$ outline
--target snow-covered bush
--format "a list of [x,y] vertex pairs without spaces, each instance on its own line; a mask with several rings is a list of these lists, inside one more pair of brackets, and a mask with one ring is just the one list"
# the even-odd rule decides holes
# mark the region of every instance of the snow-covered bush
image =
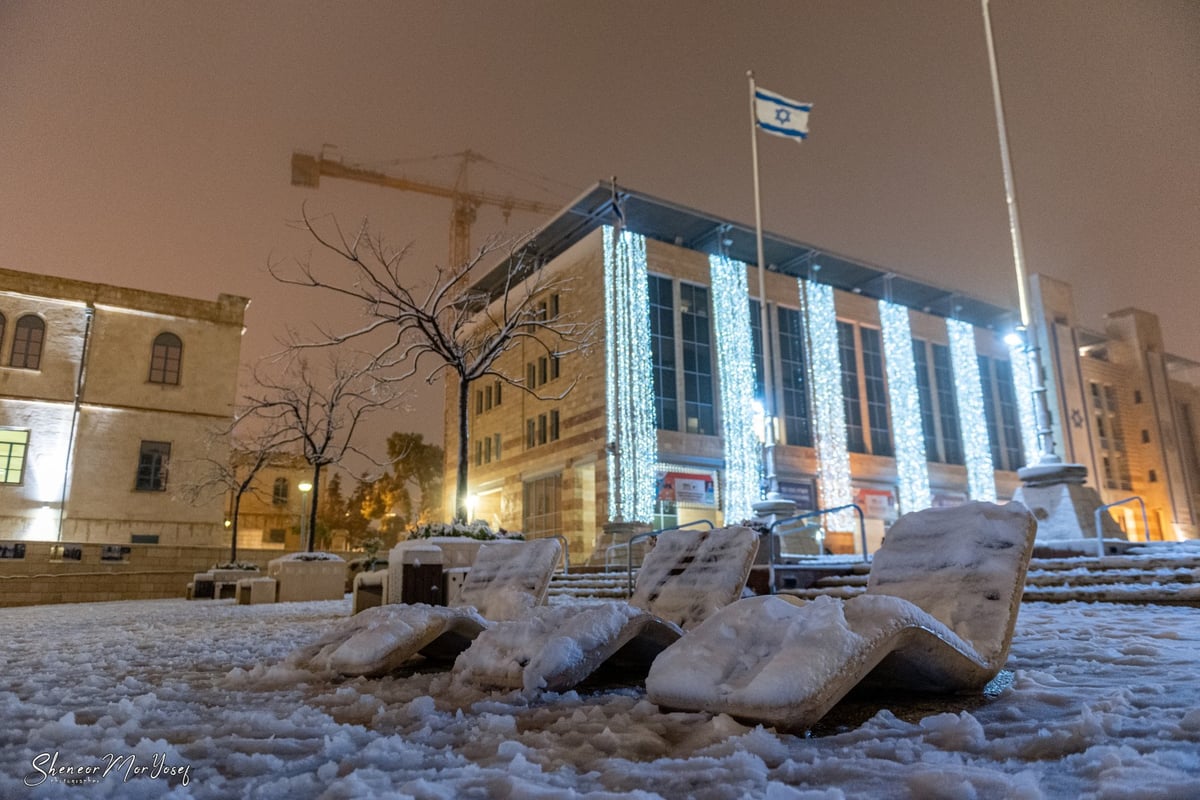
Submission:
[[409,532],[407,538],[411,540],[439,537],[459,537],[487,541],[501,539],[509,539],[524,540],[523,534],[519,532],[510,532],[502,528],[493,531],[485,520],[477,520],[471,523],[455,522],[451,523],[428,523],[420,525]]

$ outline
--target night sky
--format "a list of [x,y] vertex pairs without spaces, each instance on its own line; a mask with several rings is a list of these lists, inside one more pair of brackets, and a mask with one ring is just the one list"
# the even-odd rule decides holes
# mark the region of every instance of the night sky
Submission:
[[[981,11],[975,0],[799,0],[771,3],[661,2],[0,2],[0,266],[215,300],[219,291],[252,297],[242,355],[245,363],[273,350],[286,322],[302,327],[327,302],[276,284],[265,272],[268,261],[308,255],[311,242],[289,226],[303,202],[352,226],[364,215],[396,244],[414,242],[411,264],[417,279],[447,255],[448,200],[328,179],[315,191],[290,186],[289,154],[332,144],[344,159],[443,183],[454,181],[455,161],[428,157],[474,149],[505,166],[472,168],[471,186],[561,204],[610,175],[639,191],[740,221],[754,220],[746,71],[753,68],[762,87],[814,104],[807,143],[760,136],[765,226],[774,232],[1015,308],[1016,293]],[[1102,330],[1104,312],[1135,306],[1160,314],[1170,352],[1200,361],[1197,262],[1200,251],[1200,4],[1192,0],[992,0],[992,11],[1029,269],[1072,283],[1084,327]],[[384,424],[440,439],[440,393],[425,389],[417,410]],[[496,211],[483,211],[476,226],[477,240],[505,225]],[[533,228],[539,217],[517,213],[507,231]]]

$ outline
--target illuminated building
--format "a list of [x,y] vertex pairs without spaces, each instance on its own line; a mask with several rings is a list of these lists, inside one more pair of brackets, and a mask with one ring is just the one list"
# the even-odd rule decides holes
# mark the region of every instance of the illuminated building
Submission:
[[[557,400],[541,400],[493,378],[474,385],[470,421],[470,487],[481,519],[532,535],[565,534],[574,560],[605,548],[605,525],[619,518],[656,528],[703,518],[721,522],[727,507],[743,519],[748,469],[764,478],[763,461],[744,466],[754,447],[735,428],[754,424],[752,408],[773,408],[777,445],[773,458],[780,492],[803,510],[855,501],[865,510],[872,549],[900,509],[1011,497],[1019,484],[1015,470],[1025,463],[1029,398],[1005,337],[1017,322],[1015,310],[768,233],[765,240],[768,347],[773,403],[755,406],[764,391],[763,339],[753,228],[616,187],[624,226],[617,242],[613,187],[597,186],[549,221],[533,240],[534,256],[542,267],[573,278],[569,288],[546,305],[600,327],[602,341],[588,354],[571,354],[544,368],[535,348],[508,354],[498,368],[511,377],[531,376],[544,395],[559,395],[574,380],[574,389]],[[1082,463],[1106,503],[1141,494],[1150,508],[1150,537],[1195,536],[1200,494],[1200,392],[1196,365],[1164,354],[1154,316],[1136,310],[1111,314],[1105,334],[1087,333],[1075,323],[1068,289],[1042,276],[1034,276],[1035,296],[1053,338],[1052,411],[1059,443],[1067,420],[1066,460]],[[829,545],[845,551],[855,547],[850,518],[830,521]],[[457,423],[455,404],[447,402],[446,454],[455,453]],[[1122,507],[1114,513],[1131,536],[1142,537],[1141,520]],[[476,286],[489,292],[502,285],[507,265],[500,264]]]
[[0,540],[209,545],[224,543],[225,496],[195,505],[182,500],[177,489],[192,479],[201,459],[228,450],[211,432],[229,424],[235,397],[245,299],[223,294],[214,302],[0,269]]

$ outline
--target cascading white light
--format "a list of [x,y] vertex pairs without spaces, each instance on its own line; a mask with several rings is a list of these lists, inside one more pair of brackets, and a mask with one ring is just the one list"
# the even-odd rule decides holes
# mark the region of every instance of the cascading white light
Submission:
[[650,521],[653,517],[655,498],[655,465],[657,461],[657,441],[653,402],[653,380],[646,248],[644,236],[625,231],[618,234],[611,226],[603,226],[607,379],[606,386],[607,413],[609,518],[614,521]]
[[916,370],[908,307],[881,299],[879,308],[892,419],[899,493],[898,503],[901,514],[928,508],[931,504],[928,464],[916,376]]
[[1036,461],[1040,450],[1034,406],[1031,368],[1025,341],[1028,332],[1021,335],[1012,335],[1008,340],[1011,368],[1025,461],[1025,466]]
[[749,315],[749,295],[745,264],[721,255],[710,255],[710,264],[725,464],[725,524],[733,524],[753,516],[753,505],[759,498],[758,474],[761,448],[754,432],[753,408],[755,389],[752,336]]
[[[846,437],[846,422],[838,344],[836,312],[832,287],[801,278],[798,282],[799,298],[804,314],[809,355],[807,367],[813,402],[814,441],[819,467],[821,508],[833,508],[853,503],[849,455]],[[841,532],[857,531],[857,522],[853,510],[827,516],[827,529]]]
[[996,498],[995,477],[980,379],[974,327],[970,323],[948,318],[946,321],[958,408],[959,423],[967,472],[969,497],[974,500],[995,502]]

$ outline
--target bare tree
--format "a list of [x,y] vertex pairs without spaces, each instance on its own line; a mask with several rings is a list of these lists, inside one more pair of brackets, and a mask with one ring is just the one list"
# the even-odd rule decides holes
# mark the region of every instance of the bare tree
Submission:
[[260,364],[253,374],[257,389],[245,397],[247,412],[264,421],[268,427],[278,431],[275,441],[280,449],[297,449],[313,470],[313,489],[308,522],[307,550],[311,552],[314,546],[318,509],[321,471],[327,466],[339,463],[351,452],[371,458],[355,447],[355,435],[361,421],[370,413],[395,405],[395,392],[374,377],[369,364],[354,364],[334,352],[329,360],[327,374],[318,375],[303,355],[294,351],[289,353],[280,375],[270,376],[266,367]]
[[[361,302],[366,321],[357,328],[337,334],[322,331],[323,339],[300,346],[321,347],[352,341],[371,342],[377,371],[388,381],[406,381],[424,370],[427,384],[447,374],[457,380],[458,441],[455,505],[457,518],[465,520],[468,488],[469,399],[472,382],[490,376],[542,399],[560,399],[575,387],[574,380],[559,394],[543,395],[527,383],[526,374],[510,375],[502,370],[500,360],[507,352],[530,345],[551,358],[560,358],[590,346],[597,324],[580,322],[577,314],[561,313],[546,304],[545,298],[569,288],[569,280],[538,268],[527,247],[528,239],[512,240],[489,239],[465,263],[436,268],[432,284],[418,285],[404,263],[407,248],[392,248],[382,237],[372,234],[365,219],[354,234],[348,237],[331,216],[320,225],[305,213],[302,223],[324,251],[336,255],[339,268],[317,267],[311,260],[298,262],[296,271],[285,271],[272,264],[271,274],[283,283],[335,293]],[[503,256],[503,262],[485,276],[486,265]]]
[[[206,455],[199,460],[199,475],[196,480],[183,486],[181,492],[186,500],[194,504],[210,499],[217,493],[229,493],[231,498],[230,519],[231,541],[230,562],[237,563],[238,536],[241,501],[246,494],[254,492],[255,478],[278,454],[277,431],[266,427],[249,434],[245,425],[239,426],[240,419],[236,418],[230,426],[210,433]],[[228,449],[223,445],[229,443]]]

